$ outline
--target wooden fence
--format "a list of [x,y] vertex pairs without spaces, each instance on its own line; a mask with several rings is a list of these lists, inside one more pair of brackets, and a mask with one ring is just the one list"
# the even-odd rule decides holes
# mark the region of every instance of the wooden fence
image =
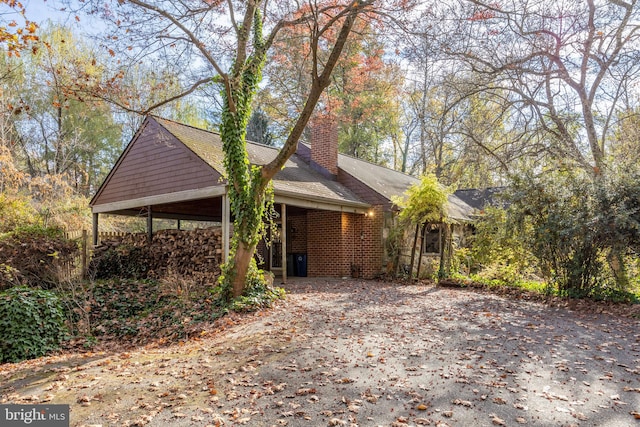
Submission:
[[[82,239],[85,235],[92,238],[92,235],[86,230],[76,230],[74,231],[68,231],[64,233],[64,237],[71,240],[77,240]],[[98,237],[98,243],[103,239],[107,239],[113,237],[122,237],[130,233],[126,232],[99,232]]]
[[[75,267],[74,271],[69,272],[69,275],[79,277],[85,278],[87,274],[88,266],[93,251],[92,238],[93,236],[86,230],[75,230],[73,231],[67,231],[64,233],[64,237],[70,240],[74,240],[78,241],[80,249],[78,259],[76,259],[74,263]],[[98,245],[103,240],[115,237],[121,237],[129,234],[125,232],[99,232],[98,237]]]

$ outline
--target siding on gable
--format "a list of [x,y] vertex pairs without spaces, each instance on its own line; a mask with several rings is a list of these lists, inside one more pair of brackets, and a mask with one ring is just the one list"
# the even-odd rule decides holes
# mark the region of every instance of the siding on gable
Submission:
[[165,130],[154,121],[150,120],[141,133],[131,143],[114,171],[108,178],[108,185],[104,184],[100,193],[93,202],[94,206],[107,203],[206,187],[220,184],[221,175]]
[[381,195],[359,180],[343,170],[339,169],[337,180],[338,182],[346,187],[350,190],[359,198],[363,201],[373,206],[381,206],[386,211],[390,211],[393,205],[387,198]]

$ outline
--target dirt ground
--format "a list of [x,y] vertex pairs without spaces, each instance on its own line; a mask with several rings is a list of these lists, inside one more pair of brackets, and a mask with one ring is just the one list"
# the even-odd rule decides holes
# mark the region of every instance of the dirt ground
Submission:
[[0,367],[0,403],[50,403],[71,404],[71,426],[223,426],[236,425],[259,426],[498,426],[640,426],[640,320],[551,307],[539,303],[512,299],[471,290],[347,280],[296,279],[287,285],[288,300],[269,312],[226,318],[217,329],[187,342],[166,347],[149,346],[125,352],[57,356]]

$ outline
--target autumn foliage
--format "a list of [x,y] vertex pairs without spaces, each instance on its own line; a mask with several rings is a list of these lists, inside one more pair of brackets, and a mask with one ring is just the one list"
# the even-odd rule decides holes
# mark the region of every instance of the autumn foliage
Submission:
[[34,42],[38,40],[37,32],[38,26],[35,22],[30,21],[25,18],[25,8],[22,3],[14,0],[0,0],[0,4],[3,4],[14,10],[14,13],[25,19],[23,26],[16,20],[0,23],[0,45],[4,44],[7,49],[8,56],[20,56],[20,52]]
[[[330,84],[319,101],[319,108],[340,117],[339,126],[340,149],[342,153],[377,162],[381,160],[381,146],[383,141],[392,137],[399,130],[398,103],[402,74],[398,66],[385,58],[385,48],[378,35],[383,26],[375,15],[363,15],[355,24],[354,28],[335,67]],[[268,112],[276,122],[287,122],[292,111],[301,111],[303,104],[303,95],[311,85],[311,76],[315,60],[324,61],[329,53],[328,47],[332,44],[336,35],[334,31],[326,31],[326,42],[313,49],[303,27],[287,28],[275,43],[276,52],[266,70],[271,84],[259,95],[258,104]]]

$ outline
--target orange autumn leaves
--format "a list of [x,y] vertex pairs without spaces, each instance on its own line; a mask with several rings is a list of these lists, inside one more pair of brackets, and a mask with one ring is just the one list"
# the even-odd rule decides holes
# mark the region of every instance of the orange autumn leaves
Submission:
[[18,15],[25,19],[24,24],[20,24],[14,19],[8,22],[0,22],[0,44],[6,45],[9,56],[20,56],[20,51],[28,47],[33,42],[38,40],[36,33],[38,27],[36,23],[25,18],[25,9],[23,4],[14,0],[0,0],[0,5],[2,4],[10,8]]
[[[379,7],[377,3],[366,12],[359,15],[331,78],[331,82],[319,103],[323,110],[341,117],[340,142],[342,152],[364,158],[368,158],[366,154],[371,147],[362,145],[362,141],[369,141],[373,147],[375,141],[382,140],[397,129],[399,117],[397,105],[401,88],[402,74],[397,65],[385,59],[385,48],[378,35],[383,25],[378,15]],[[283,112],[290,114],[292,104],[302,109],[304,95],[312,84],[311,79],[312,74],[319,75],[330,54],[338,35],[339,24],[344,8],[344,2],[324,2],[316,11],[317,25],[298,25],[285,28],[274,43],[274,53],[266,71],[270,84],[267,104],[279,104],[265,108],[275,120],[283,120],[277,115]],[[299,9],[291,20],[300,19],[310,13],[308,9]],[[287,105],[282,100],[288,100]]]

